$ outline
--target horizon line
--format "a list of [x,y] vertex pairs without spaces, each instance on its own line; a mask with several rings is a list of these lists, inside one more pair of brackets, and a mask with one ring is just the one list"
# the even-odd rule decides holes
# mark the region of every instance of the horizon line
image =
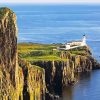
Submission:
[[9,4],[20,5],[20,4],[23,5],[21,4],[26,5],[100,5],[100,2],[40,2],[36,3],[32,2],[15,2],[17,3],[13,2],[7,2],[5,3],[0,3],[0,5],[5,4],[5,5]]

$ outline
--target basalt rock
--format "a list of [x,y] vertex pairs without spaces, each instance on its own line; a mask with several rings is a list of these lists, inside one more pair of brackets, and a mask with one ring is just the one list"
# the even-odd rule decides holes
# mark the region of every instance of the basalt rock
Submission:
[[76,74],[76,73],[81,72],[87,72],[91,71],[95,69],[100,69],[100,65],[92,56],[91,52],[88,47],[85,47],[85,51],[86,51],[85,55],[81,54],[77,55],[73,55],[69,52],[65,51],[66,52],[61,52],[60,57],[65,60],[61,60],[47,61],[31,61],[31,64],[39,66],[45,69],[45,74],[46,74],[45,78],[47,89],[48,89],[50,93],[57,94],[59,95],[61,92],[63,87],[65,86],[72,85],[77,81]]
[[0,11],[0,100],[45,100],[45,73],[43,69],[35,66],[32,66],[26,62],[20,59],[18,63],[17,50],[17,32],[16,15],[15,16],[14,12],[7,8],[1,8]]
[[[44,61],[31,61],[31,64],[25,61],[20,59],[18,61],[17,52],[17,33],[16,16],[14,13],[14,12],[7,8],[1,8],[0,11],[0,100],[45,100],[45,93],[52,97],[50,98],[59,98],[59,96],[57,96],[61,93],[63,87],[68,85],[72,85],[76,80],[75,73],[80,72],[85,72],[90,71],[95,69],[99,69],[100,67],[99,63],[92,57],[90,50],[86,47],[85,52],[86,55],[83,54],[73,55],[69,52],[61,52],[60,56],[62,59],[63,60]],[[48,100],[47,97],[47,96],[46,94],[46,99]],[[46,86],[45,84],[46,81]],[[58,95],[54,95],[57,94],[58,94]]]
[[45,83],[45,73],[44,69],[41,68],[37,66],[32,65],[29,63],[23,60],[19,59],[19,64],[21,67],[24,75],[24,79],[23,92],[23,100],[45,100],[45,88],[46,90]]
[[[22,81],[23,77],[21,75],[20,80],[20,81],[19,80],[19,77],[18,77],[21,70],[21,69],[18,68],[17,55],[17,29],[16,20],[16,16],[10,9],[6,8],[1,8],[0,11],[0,99],[2,100],[6,100],[10,99],[14,100],[18,100],[20,95],[21,95],[20,91],[22,91],[21,89],[23,88],[17,88],[20,87],[23,83],[23,81],[20,85],[19,81],[20,82]],[[20,92],[17,92],[18,91]]]

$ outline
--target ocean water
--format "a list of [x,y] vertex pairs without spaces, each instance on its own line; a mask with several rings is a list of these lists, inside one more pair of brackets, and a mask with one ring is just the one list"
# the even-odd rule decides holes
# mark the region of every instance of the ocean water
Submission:
[[100,42],[100,5],[18,5],[2,4],[1,7],[4,6],[11,8],[16,14],[17,16],[18,30],[19,28],[18,38],[18,42],[25,42],[44,43],[62,43],[73,40],[80,40],[85,33],[87,37],[87,43],[91,48],[93,52],[93,56],[100,61],[100,48],[99,50]]
[[64,88],[62,96],[59,100],[100,100],[100,79],[99,81],[100,75],[100,70],[96,70],[96,71],[91,72],[93,73],[81,73],[78,78],[79,78],[79,79],[78,83],[73,86],[68,87]]
[[[92,51],[94,57],[100,62],[100,5],[18,5],[4,4],[0,4],[0,8],[1,7],[5,6],[10,8],[16,13],[17,17],[18,29],[19,29],[18,36],[18,42],[24,42],[43,43],[63,43],[68,41],[77,40],[81,40],[83,35],[86,34],[87,39],[87,43],[90,47]],[[99,82],[100,75],[100,71],[93,71],[91,74],[84,77],[81,77],[80,82],[78,82],[75,86],[65,90],[63,93],[64,94],[61,100],[100,100],[100,80]]]

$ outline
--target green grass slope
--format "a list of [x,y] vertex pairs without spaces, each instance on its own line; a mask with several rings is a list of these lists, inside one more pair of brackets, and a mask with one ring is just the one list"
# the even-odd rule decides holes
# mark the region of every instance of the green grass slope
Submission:
[[57,47],[61,45],[62,44],[43,44],[29,43],[19,43],[18,46],[18,51],[19,57],[20,57],[26,60],[30,61],[34,61],[35,59],[35,61],[40,60],[65,60],[60,57],[61,52],[65,52],[69,53],[73,56],[77,55],[88,56],[89,49],[86,49],[89,47],[82,47],[66,51],[64,50],[60,50],[62,51],[57,50]]

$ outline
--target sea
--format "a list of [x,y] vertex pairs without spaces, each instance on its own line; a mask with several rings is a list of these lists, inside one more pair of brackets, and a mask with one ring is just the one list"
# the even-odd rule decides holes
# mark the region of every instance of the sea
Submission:
[[[87,39],[87,43],[91,49],[93,56],[99,63],[100,61],[100,5],[98,4],[61,4],[63,5],[57,4],[0,4],[0,7],[8,7],[13,10],[16,14],[17,16],[18,30],[18,43],[23,42],[41,43],[45,44],[60,43],[64,43],[70,41],[72,41],[81,40],[84,34],[85,34]],[[87,73],[79,75],[79,81],[74,86],[66,87],[63,91],[60,100],[100,100],[100,70],[96,70],[89,73]]]

